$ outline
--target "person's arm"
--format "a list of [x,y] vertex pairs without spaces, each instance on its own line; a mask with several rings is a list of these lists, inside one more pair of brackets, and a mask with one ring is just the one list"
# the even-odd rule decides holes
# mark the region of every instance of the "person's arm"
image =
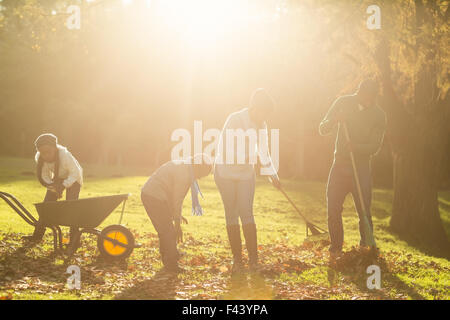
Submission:
[[51,185],[53,182],[52,178],[53,174],[49,167],[48,163],[44,163],[42,166],[42,170],[41,175],[43,181],[48,184]]
[[78,162],[73,156],[70,152],[67,152],[64,159],[64,166],[68,169],[69,173],[68,177],[62,182],[62,184],[65,188],[69,188],[77,181],[82,177],[82,169]]
[[177,198],[179,199],[174,199],[173,204],[173,220],[178,223],[180,223],[182,218],[182,207],[184,199],[183,197],[183,199]]
[[172,192],[172,201],[173,219],[176,223],[181,222],[182,218],[182,208],[184,200],[186,196],[191,185],[191,177],[189,165],[185,164],[179,164],[174,167],[175,169],[171,176],[173,189]]
[[238,122],[236,119],[236,115],[234,114],[230,114],[232,115],[229,115],[223,127],[219,143],[219,152],[222,151],[222,159],[219,159],[223,162],[220,164],[227,164],[227,155],[229,156],[233,156],[232,163],[236,163],[235,162],[237,158],[236,151],[237,150],[235,145],[233,144],[228,145],[227,140],[227,130],[234,130],[238,128],[239,128]]
[[[47,163],[44,162],[42,165],[41,172],[37,174],[40,174],[42,179],[45,183],[49,185],[52,184],[52,176],[53,174],[49,167]],[[35,155],[35,161],[38,165],[39,163],[40,154],[38,151]]]
[[279,188],[280,184],[279,175],[278,177],[277,171],[269,151],[268,135],[268,131],[267,124],[265,124],[265,128],[263,129],[263,133],[257,146],[258,156],[259,154],[261,165],[261,174],[269,177],[269,179],[276,188]]
[[183,218],[182,213],[182,209],[183,203],[188,191],[191,184],[192,180],[190,169],[190,165],[180,165],[181,167],[177,168],[176,172],[172,175],[173,195],[172,199],[173,207],[173,218],[175,225],[175,229],[177,242],[183,242],[183,234],[181,224],[183,221],[187,224],[187,220]]
[[383,141],[385,131],[386,127],[386,120],[385,115],[378,125],[373,128],[371,134],[367,143],[359,144],[352,144],[353,151],[357,154],[370,156],[378,153],[381,148]]
[[319,131],[320,135],[324,136],[330,134],[338,123],[339,119],[339,114],[341,113],[342,109],[342,97],[340,97],[336,99],[332,105],[324,118],[321,122],[319,126]]

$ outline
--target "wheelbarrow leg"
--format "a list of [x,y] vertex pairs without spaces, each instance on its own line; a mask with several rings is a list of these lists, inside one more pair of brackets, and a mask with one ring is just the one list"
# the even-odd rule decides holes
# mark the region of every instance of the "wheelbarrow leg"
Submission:
[[53,233],[53,237],[54,251],[55,255],[57,254],[58,250],[58,233],[55,227],[50,227]]
[[54,227],[56,228],[58,236],[58,242],[59,248],[62,252],[63,248],[62,237],[62,232],[60,227],[58,226]]
[[82,229],[77,232],[71,233],[70,243],[68,247],[67,254],[69,256],[70,256],[74,255],[81,245],[81,238],[82,234],[84,231],[84,229]]

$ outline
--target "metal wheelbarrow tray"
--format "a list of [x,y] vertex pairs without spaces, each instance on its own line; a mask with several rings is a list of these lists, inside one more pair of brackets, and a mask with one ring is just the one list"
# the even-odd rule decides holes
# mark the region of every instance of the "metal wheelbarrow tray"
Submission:
[[[52,230],[54,237],[54,245],[55,251],[62,250],[62,234],[60,226],[65,226],[81,228],[80,232],[76,235],[77,239],[71,239],[71,243],[78,243],[82,233],[88,233],[96,235],[98,238],[97,245],[101,255],[110,258],[119,259],[123,259],[128,257],[136,246],[134,237],[130,231],[121,224],[124,212],[126,201],[130,194],[120,194],[117,195],[61,201],[55,201],[36,203],[35,206],[39,216],[39,221],[48,228]],[[4,192],[0,192],[0,197],[10,206],[29,224],[35,226],[37,221],[14,196]],[[117,225],[110,225],[101,231],[96,229],[122,202],[123,204],[119,222]],[[75,252],[78,247],[70,248],[71,254]]]
[[96,228],[123,202],[128,199],[128,194],[123,194],[119,195],[108,196],[80,199],[76,200],[54,201],[36,203],[35,206],[41,221],[46,225],[55,225],[85,228]]

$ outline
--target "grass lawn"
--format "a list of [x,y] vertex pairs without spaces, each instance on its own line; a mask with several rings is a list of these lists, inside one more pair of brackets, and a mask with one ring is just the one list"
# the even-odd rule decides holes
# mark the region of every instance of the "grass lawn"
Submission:
[[[123,223],[131,229],[142,248],[136,249],[126,262],[110,264],[99,259],[95,236],[83,236],[83,245],[72,258],[54,257],[50,231],[46,234],[43,243],[33,248],[24,248],[20,237],[31,233],[34,229],[27,224],[1,200],[0,205],[0,299],[450,299],[450,262],[446,259],[431,256],[401,240],[388,229],[391,208],[392,190],[375,189],[372,209],[377,243],[381,250],[381,255],[375,263],[355,248],[359,241],[358,221],[351,197],[347,198],[344,208],[345,254],[335,265],[328,262],[327,241],[305,242],[305,225],[281,194],[264,179],[258,179],[254,208],[258,231],[260,259],[264,267],[260,275],[248,275],[232,280],[230,276],[231,255],[226,234],[223,207],[212,177],[199,181],[205,198],[201,201],[205,214],[201,217],[190,216],[190,195],[184,203],[184,214],[190,222],[184,226],[185,242],[179,246],[186,253],[181,262],[185,272],[176,277],[159,272],[161,266],[156,233],[140,201],[140,189],[152,170],[111,168],[85,166],[85,183],[80,197],[91,197],[121,193],[133,193],[127,204]],[[35,215],[34,203],[42,201],[45,192],[34,176],[34,162],[22,159],[0,158],[0,190],[14,195]],[[282,181],[287,191],[305,214],[322,227],[326,227],[325,183],[298,181]],[[380,290],[368,290],[366,284],[367,276],[366,269],[369,264],[380,265],[382,282]],[[68,265],[78,265],[81,269],[81,290],[71,290],[66,287]],[[441,216],[450,235],[450,192],[442,192],[440,199]],[[120,215],[119,208],[103,222],[100,228],[117,223]]]

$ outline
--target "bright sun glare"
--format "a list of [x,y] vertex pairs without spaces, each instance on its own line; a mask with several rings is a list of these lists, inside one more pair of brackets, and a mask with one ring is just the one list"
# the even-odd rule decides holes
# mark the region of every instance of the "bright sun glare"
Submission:
[[234,0],[225,1],[211,0],[171,0],[164,2],[161,14],[167,19],[167,23],[182,32],[187,41],[195,47],[207,46],[214,42],[217,37],[228,32],[232,32],[244,24],[247,12],[243,6]]
[[[194,48],[202,49],[214,44],[217,38],[223,35],[233,33],[244,27],[252,20],[258,19],[257,14],[250,14],[256,8],[251,8],[248,1],[240,0],[167,0],[157,2],[157,6],[156,10],[159,16],[169,27],[174,29]],[[133,0],[122,0],[123,6],[128,6],[133,3]],[[147,5],[149,8],[152,4],[152,0],[148,0]]]

